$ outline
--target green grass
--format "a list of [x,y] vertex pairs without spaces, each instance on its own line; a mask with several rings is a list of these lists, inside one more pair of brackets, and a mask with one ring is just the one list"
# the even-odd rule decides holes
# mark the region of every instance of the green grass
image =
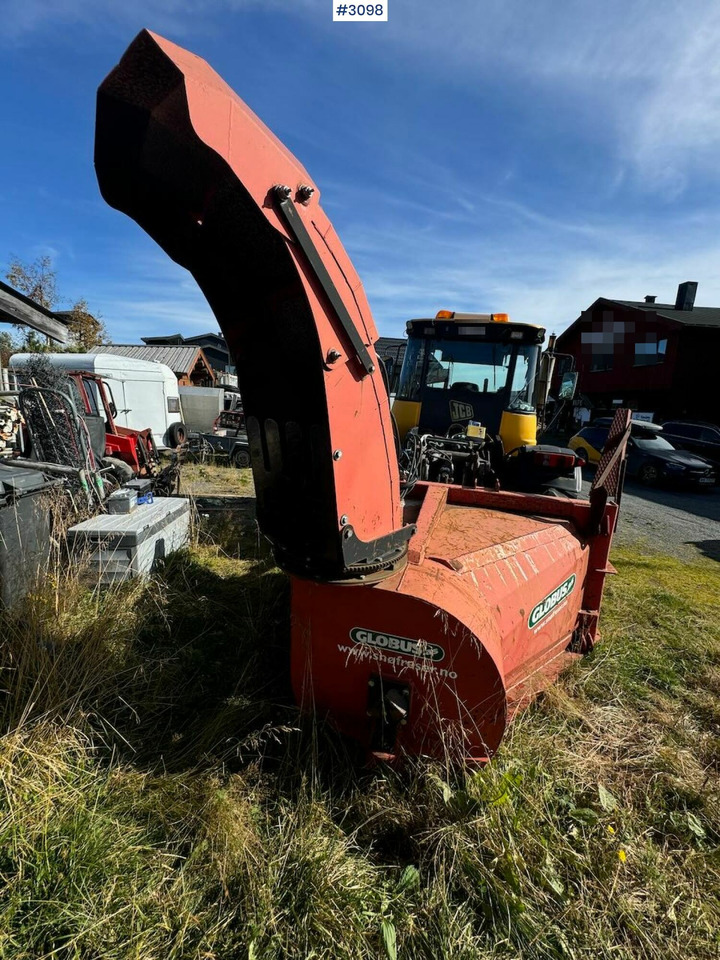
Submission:
[[402,771],[361,769],[347,744],[323,726],[297,715],[288,690],[288,588],[251,533],[228,526],[171,561],[155,581],[103,592],[89,591],[78,576],[59,571],[43,590],[0,621],[5,641],[0,650],[0,958],[255,958],[428,958],[714,958],[720,954],[720,613],[716,566],[619,552],[603,615],[604,642],[514,723],[496,761],[480,772],[452,771],[419,761]]
[[184,462],[182,466],[181,479],[181,489],[183,493],[191,496],[254,495],[254,488],[252,472],[249,468],[239,469],[234,467],[225,461],[217,461],[204,464]]

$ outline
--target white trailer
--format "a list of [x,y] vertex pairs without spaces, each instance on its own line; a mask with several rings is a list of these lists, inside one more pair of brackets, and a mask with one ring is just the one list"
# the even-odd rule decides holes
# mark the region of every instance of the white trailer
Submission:
[[[48,353],[40,355],[55,367],[68,371],[87,371],[102,377],[110,391],[117,411],[115,422],[119,426],[136,430],[151,429],[158,448],[174,448],[185,438],[186,430],[183,419],[178,383],[175,374],[165,364],[110,354]],[[9,371],[19,376],[22,368],[29,360],[38,358],[38,354],[14,354],[9,361]]]

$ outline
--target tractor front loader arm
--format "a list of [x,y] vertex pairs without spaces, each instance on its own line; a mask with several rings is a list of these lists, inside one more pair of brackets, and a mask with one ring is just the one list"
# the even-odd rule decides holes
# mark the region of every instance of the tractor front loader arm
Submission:
[[301,164],[206,62],[161,37],[142,30],[98,91],[95,161],[102,197],[137,221],[174,260],[192,272],[212,308],[235,359],[246,413],[260,527],[273,544],[279,565],[300,575],[323,580],[348,578],[392,568],[404,555],[413,528],[402,526],[398,471],[387,394],[373,344],[378,336],[360,280],[319,202],[319,191]]

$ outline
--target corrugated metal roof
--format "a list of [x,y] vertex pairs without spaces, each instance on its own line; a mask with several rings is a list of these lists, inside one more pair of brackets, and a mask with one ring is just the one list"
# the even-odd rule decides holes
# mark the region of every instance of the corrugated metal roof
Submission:
[[97,347],[88,352],[95,354],[110,354],[157,362],[165,364],[176,374],[187,375],[192,370],[201,351],[198,346],[144,345],[131,345],[114,344],[110,345]]

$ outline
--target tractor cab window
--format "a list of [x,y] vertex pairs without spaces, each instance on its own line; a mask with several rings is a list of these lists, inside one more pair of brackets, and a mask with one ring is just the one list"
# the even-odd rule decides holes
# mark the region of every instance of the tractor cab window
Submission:
[[110,415],[114,418],[118,417],[117,416],[117,408],[114,400],[114,396],[110,385],[108,382],[104,382],[104,388],[106,392]]
[[436,389],[477,392],[482,394],[497,393],[503,390],[507,383],[510,370],[513,347],[508,344],[472,341],[437,340],[432,342],[425,382],[425,386]]
[[409,338],[396,397],[401,400],[420,401],[425,389],[453,392],[468,392],[486,395],[501,395],[503,401],[507,400],[508,409],[521,413],[534,412],[534,395],[540,346],[536,344],[460,339]]
[[425,356],[426,341],[418,338],[409,338],[403,361],[397,393],[397,399],[419,401],[422,382],[422,374]]
[[511,387],[511,394],[508,409],[520,413],[534,413],[535,409],[533,403],[539,348],[534,345],[525,345],[518,348]]
[[92,416],[100,416],[100,410],[97,383],[95,381],[89,378],[83,378],[83,383],[89,409],[87,412]]

